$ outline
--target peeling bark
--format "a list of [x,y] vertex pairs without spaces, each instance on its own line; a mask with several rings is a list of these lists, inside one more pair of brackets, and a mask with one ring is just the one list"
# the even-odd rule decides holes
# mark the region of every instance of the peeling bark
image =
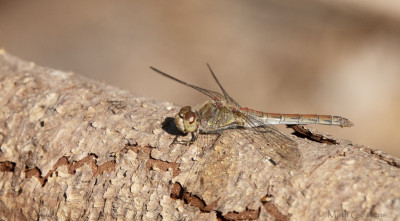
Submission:
[[194,145],[188,146],[170,145],[176,133],[170,119],[180,108],[172,104],[138,97],[131,94],[71,73],[45,68],[21,60],[1,51],[0,58],[0,220],[26,219],[30,220],[45,219],[104,219],[181,220],[240,219],[301,220],[358,218],[367,219],[381,218],[395,220],[400,218],[400,164],[398,159],[379,151],[319,133],[309,128],[295,127],[296,133],[290,137],[298,143],[298,148],[302,156],[302,168],[295,171],[284,171],[265,161],[249,143],[234,130],[227,130],[212,150],[205,148],[214,137],[201,135]]

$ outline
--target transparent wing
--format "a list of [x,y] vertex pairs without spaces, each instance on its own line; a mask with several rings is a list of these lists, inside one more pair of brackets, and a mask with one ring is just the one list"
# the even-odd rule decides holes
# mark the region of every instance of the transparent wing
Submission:
[[[228,122],[232,122],[234,126],[238,122],[244,122],[251,127],[248,127],[236,130],[253,145],[263,158],[268,159],[274,164],[281,168],[289,170],[299,169],[301,162],[301,157],[297,147],[297,143],[279,131],[272,125],[263,125],[257,117],[245,114],[230,107],[221,109],[223,110],[213,111],[213,118],[218,120],[211,125],[208,125],[210,131],[221,132],[225,129],[221,129],[221,125],[227,125]],[[241,106],[235,106],[239,110]],[[213,108],[220,108],[216,106]]]
[[[272,125],[262,125],[264,126],[258,127],[247,128],[246,130],[238,130],[241,135],[247,139],[253,144],[263,157],[269,159],[280,168],[288,170],[296,170],[300,168],[301,164],[301,156],[299,151],[297,148],[297,143],[285,135],[280,132]],[[255,123],[251,122],[253,124]]]
[[229,95],[222,86],[218,79],[212,70],[209,64],[207,62],[207,65],[214,79],[220,88],[223,93],[225,99],[224,99],[227,103],[228,104],[232,105],[230,106],[235,106],[240,108],[240,105],[230,96]]
[[206,95],[215,100],[219,100],[224,99],[224,96],[221,94],[217,92],[210,90],[205,89],[191,84],[187,83],[172,76],[155,68],[150,66],[151,69],[160,74],[166,77],[184,85],[192,88]]
[[[297,169],[301,166],[301,157],[300,153],[297,148],[297,143],[292,140],[288,137],[280,132],[272,125],[264,125],[260,121],[259,123],[257,118],[247,115],[237,115],[242,116],[247,123],[253,127],[246,129],[248,130],[238,130],[240,134],[251,142],[255,145],[257,149],[263,157],[271,160],[275,164],[279,167],[290,170]],[[237,109],[231,111],[239,111],[241,107],[226,91],[222,86],[209,65],[207,64],[210,71],[215,80],[219,86],[224,95],[227,105],[228,105]],[[223,117],[219,117],[216,119],[226,119]],[[217,123],[221,125],[224,123],[223,122]],[[262,125],[264,126],[256,126],[258,125]]]

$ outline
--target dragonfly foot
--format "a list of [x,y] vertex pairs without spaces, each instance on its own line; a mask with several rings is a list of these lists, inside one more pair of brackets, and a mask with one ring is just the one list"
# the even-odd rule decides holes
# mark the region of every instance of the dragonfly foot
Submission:
[[188,141],[189,140],[178,140],[178,137],[180,136],[176,136],[172,143],[168,146],[171,147],[175,144],[181,145],[188,146],[192,145],[195,141],[192,137],[192,139]]

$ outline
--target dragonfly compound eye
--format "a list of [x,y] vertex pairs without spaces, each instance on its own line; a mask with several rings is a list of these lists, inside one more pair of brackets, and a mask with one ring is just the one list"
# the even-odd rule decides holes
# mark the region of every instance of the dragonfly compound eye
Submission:
[[184,114],[188,112],[191,112],[191,107],[189,106],[184,106],[186,107],[182,107],[179,112],[180,114]]
[[196,114],[193,111],[189,110],[189,111],[185,113],[183,120],[185,131],[186,132],[193,132],[197,130],[199,125],[199,124],[196,118]]
[[184,119],[184,120],[189,122],[191,124],[195,121],[195,117],[196,117],[194,112],[190,111],[191,112],[186,113]]
[[175,123],[177,127],[180,131],[184,133],[193,132],[197,130],[198,126],[198,124],[196,118],[196,114],[192,111],[190,106],[186,106],[182,108],[181,109],[177,115],[176,113],[175,119]]
[[183,114],[179,113],[175,115],[175,124],[176,126],[181,132],[186,133],[184,124],[183,119],[184,118]]

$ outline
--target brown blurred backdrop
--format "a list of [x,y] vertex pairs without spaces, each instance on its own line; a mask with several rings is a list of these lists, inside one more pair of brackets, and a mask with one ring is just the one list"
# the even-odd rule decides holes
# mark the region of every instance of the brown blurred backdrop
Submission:
[[197,92],[155,74],[147,67],[152,65],[181,79],[209,89],[218,90],[206,67],[206,62],[210,63],[226,90],[242,105],[270,112],[335,114],[347,117],[357,125],[352,128],[316,127],[321,131],[400,156],[400,135],[397,127],[400,122],[400,5],[395,1],[378,2],[370,0],[359,2],[354,0],[348,1],[267,1],[263,0],[249,1],[193,1],[54,1],[48,0],[22,1],[0,1],[0,47],[13,54],[41,65],[74,72],[132,91],[138,95],[176,103],[180,105],[194,105],[208,99]]

